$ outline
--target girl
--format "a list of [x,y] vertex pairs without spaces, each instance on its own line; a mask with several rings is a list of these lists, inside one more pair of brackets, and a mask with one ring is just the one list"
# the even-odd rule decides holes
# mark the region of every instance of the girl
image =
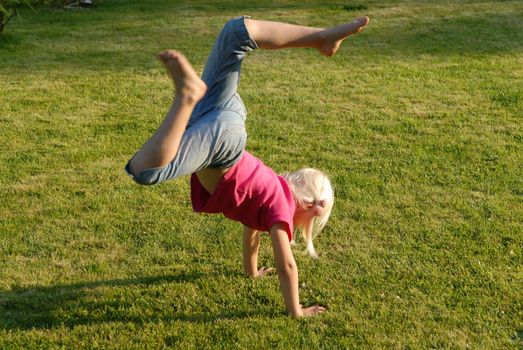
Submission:
[[368,17],[362,17],[348,23],[327,29],[314,28],[274,22],[254,20],[247,17],[239,17],[227,22],[214,44],[203,73],[200,79],[186,58],[179,52],[168,50],[160,53],[159,57],[172,77],[175,87],[174,101],[164,120],[157,130],[126,165],[126,172],[138,183],[148,185],[159,183],[169,179],[191,174],[191,197],[193,208],[196,212],[218,213],[244,224],[243,248],[244,272],[254,277],[263,276],[273,269],[257,269],[257,258],[260,239],[259,232],[266,231],[270,233],[276,268],[287,312],[296,317],[312,315],[326,310],[320,306],[302,307],[299,302],[297,268],[290,246],[294,227],[300,228],[305,238],[309,253],[314,257],[313,234],[319,232],[328,220],[333,204],[333,192],[328,178],[318,170],[304,169],[297,172],[278,176],[258,159],[244,150],[246,142],[245,122],[246,110],[237,92],[241,63],[246,53],[257,48],[276,49],[295,47],[315,48],[323,55],[330,56],[334,54],[343,40],[350,35],[361,31],[368,23]]

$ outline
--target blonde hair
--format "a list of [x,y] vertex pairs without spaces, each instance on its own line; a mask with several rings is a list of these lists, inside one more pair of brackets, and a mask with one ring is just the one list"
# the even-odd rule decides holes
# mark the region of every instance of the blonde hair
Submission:
[[297,227],[301,232],[306,243],[306,250],[311,257],[317,258],[313,243],[313,240],[326,224],[330,216],[332,210],[334,199],[334,193],[329,178],[322,172],[316,169],[308,168],[304,168],[295,172],[282,174],[289,185],[297,205],[305,209],[314,210],[314,215],[311,219]]

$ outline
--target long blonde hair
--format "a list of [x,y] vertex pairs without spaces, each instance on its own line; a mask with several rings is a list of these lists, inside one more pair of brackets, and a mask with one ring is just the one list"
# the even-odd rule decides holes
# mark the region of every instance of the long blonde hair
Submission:
[[296,204],[305,209],[315,210],[314,215],[312,219],[298,227],[302,234],[306,243],[306,250],[311,257],[317,258],[313,243],[313,240],[326,224],[330,216],[334,201],[334,193],[329,178],[322,172],[316,169],[308,168],[304,168],[295,172],[282,174],[289,185],[292,191]]

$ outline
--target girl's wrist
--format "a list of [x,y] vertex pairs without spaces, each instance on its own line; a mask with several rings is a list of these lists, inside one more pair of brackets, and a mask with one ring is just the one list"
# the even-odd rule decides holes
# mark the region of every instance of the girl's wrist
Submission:
[[294,310],[288,310],[288,313],[292,316],[298,318],[303,316],[303,308],[301,304],[299,304],[297,308],[294,308]]

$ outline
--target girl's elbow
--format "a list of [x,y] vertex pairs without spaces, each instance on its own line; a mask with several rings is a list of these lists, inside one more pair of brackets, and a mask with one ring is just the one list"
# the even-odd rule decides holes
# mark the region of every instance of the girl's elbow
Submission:
[[281,271],[282,274],[290,276],[296,273],[297,273],[298,270],[295,261],[285,261],[280,264],[278,271]]

